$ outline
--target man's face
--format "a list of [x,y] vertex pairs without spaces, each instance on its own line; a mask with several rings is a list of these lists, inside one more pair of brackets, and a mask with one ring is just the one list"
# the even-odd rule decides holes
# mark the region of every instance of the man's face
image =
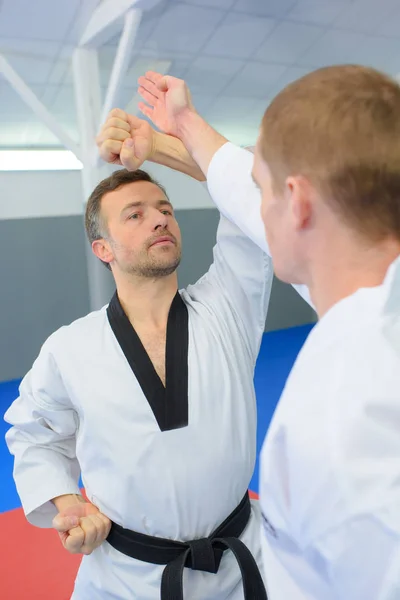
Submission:
[[128,184],[112,192],[107,193],[102,200],[101,213],[108,232],[105,245],[110,254],[106,258],[111,258],[112,266],[121,272],[149,278],[158,278],[168,276],[176,270],[180,262],[181,256],[181,236],[179,227],[174,215],[173,208],[165,195],[157,185],[143,181]]

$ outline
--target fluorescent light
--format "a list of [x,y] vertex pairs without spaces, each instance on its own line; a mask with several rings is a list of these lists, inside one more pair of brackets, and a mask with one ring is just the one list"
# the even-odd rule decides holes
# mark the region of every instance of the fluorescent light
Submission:
[[82,164],[71,151],[61,150],[0,150],[0,171],[39,171],[62,170],[80,170],[84,167]]

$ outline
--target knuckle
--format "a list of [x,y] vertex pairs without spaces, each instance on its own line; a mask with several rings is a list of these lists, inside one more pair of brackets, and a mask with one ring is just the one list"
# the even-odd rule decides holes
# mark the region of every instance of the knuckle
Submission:
[[109,130],[109,137],[113,142],[117,142],[120,141],[123,136],[124,133],[123,130],[115,128],[113,128]]
[[81,544],[77,544],[76,541],[73,543],[72,543],[68,540],[64,543],[64,547],[72,554],[74,554],[78,553],[81,547]]
[[108,140],[103,143],[103,148],[106,154],[110,154],[115,153],[116,149],[117,149],[114,141],[112,140]]
[[85,523],[83,528],[84,530],[85,538],[87,537],[91,537],[94,535],[96,535],[96,527],[93,523],[89,521],[90,522]]
[[116,129],[111,126],[109,126],[104,130],[103,137],[103,138],[105,141],[112,140],[115,130]]
[[110,125],[118,130],[120,130],[124,128],[127,124],[127,122],[125,118],[121,117],[117,118],[114,118],[110,120]]

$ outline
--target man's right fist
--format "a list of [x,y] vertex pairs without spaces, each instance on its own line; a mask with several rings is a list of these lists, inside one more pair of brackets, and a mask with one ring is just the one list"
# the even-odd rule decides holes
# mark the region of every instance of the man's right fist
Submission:
[[96,143],[98,147],[100,156],[105,162],[115,164],[121,165],[131,171],[138,169],[142,165],[144,161],[149,159],[154,151],[155,141],[155,133],[148,122],[131,115],[120,109],[113,109],[109,114],[107,119],[96,139]]
[[111,521],[96,508],[93,504],[85,502],[80,502],[66,508],[53,519],[53,527],[58,532],[63,545],[71,554],[82,554],[89,555],[98,547],[103,543],[108,536],[111,526]]

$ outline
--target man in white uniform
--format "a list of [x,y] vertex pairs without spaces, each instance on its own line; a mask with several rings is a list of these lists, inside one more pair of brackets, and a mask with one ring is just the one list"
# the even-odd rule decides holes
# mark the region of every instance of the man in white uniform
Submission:
[[[260,188],[262,197],[262,215],[276,273],[282,280],[307,285],[320,319],[301,350],[274,415],[261,456],[261,503],[263,515],[263,546],[269,600],[399,600],[400,596],[400,167],[400,86],[375,70],[354,66],[321,69],[289,85],[268,107],[263,120],[254,161],[243,151],[231,151],[230,171],[236,188],[242,195],[220,196],[219,208],[264,249],[259,218],[260,201],[249,179],[249,169]],[[220,137],[197,116],[183,81],[150,72],[140,79],[140,92],[149,105],[141,104],[142,111],[170,133],[180,138],[205,173]]]
[[[120,170],[97,186],[87,204],[86,227],[94,253],[112,270],[118,290],[109,305],[55,332],[44,344],[32,368],[21,383],[19,396],[4,416],[12,426],[7,435],[7,444],[15,459],[14,476],[26,516],[34,526],[56,528],[67,551],[84,553],[73,595],[73,600],[157,600],[177,600],[266,600],[265,589],[256,564],[261,565],[259,530],[260,520],[256,505],[250,506],[247,490],[255,464],[256,412],[253,383],[254,368],[264,328],[272,278],[271,259],[224,216],[220,219],[212,267],[196,284],[178,292],[176,271],[180,258],[180,230],[165,191],[144,172]],[[208,183],[212,196],[219,188],[220,173],[227,168],[226,155],[216,153],[208,169]],[[140,147],[146,157],[148,124],[136,120],[135,153],[128,154],[138,167]],[[199,169],[186,154],[179,167],[199,179]],[[183,144],[168,138],[166,154],[178,156]],[[81,497],[78,485],[80,470],[89,502]],[[116,162],[122,149],[122,143],[110,159]]]

